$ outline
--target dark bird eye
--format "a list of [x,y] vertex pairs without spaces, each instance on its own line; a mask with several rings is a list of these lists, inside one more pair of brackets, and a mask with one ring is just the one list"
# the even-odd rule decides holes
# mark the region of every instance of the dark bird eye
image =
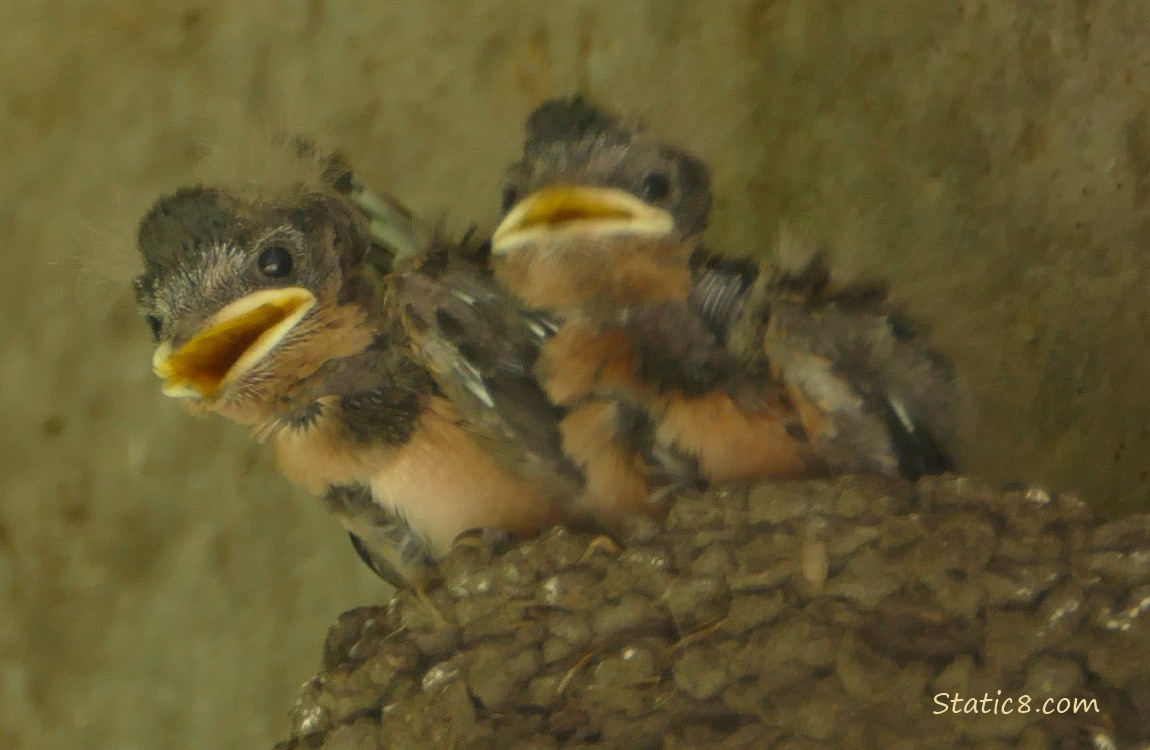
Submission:
[[644,200],[653,201],[661,200],[666,198],[670,195],[671,189],[671,182],[669,177],[666,173],[659,171],[654,171],[647,174],[644,178],[641,187],[641,192]]
[[158,341],[160,337],[162,329],[162,322],[160,318],[154,315],[145,315],[145,320],[151,331],[154,340]]
[[266,276],[274,278],[282,278],[291,273],[293,265],[292,255],[285,247],[278,245],[271,245],[261,252],[258,259],[259,270]]
[[504,188],[502,196],[502,209],[503,213],[507,213],[519,202],[520,196],[519,192],[514,186],[508,186]]

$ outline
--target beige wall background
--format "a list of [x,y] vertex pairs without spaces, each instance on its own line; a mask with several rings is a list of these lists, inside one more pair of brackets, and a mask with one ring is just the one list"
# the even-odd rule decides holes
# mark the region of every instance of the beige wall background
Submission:
[[197,4],[83,0],[0,0],[0,705],[0,745],[7,747],[264,747],[287,733],[286,713],[298,684],[316,668],[324,628],[342,609],[384,597],[320,507],[276,476],[266,453],[230,424],[190,418],[160,393],[148,366],[149,341],[130,299],[133,224],[152,199],[192,177],[198,143],[250,137],[274,126],[319,133],[348,151],[368,179],[457,227],[495,215],[501,167],[517,149],[524,114],[547,96],[584,91],[602,102],[646,117],[653,130],[701,152],[715,167],[719,197],[711,244],[747,253],[770,253],[782,230],[836,247],[843,268],[884,274],[960,363],[978,403],[978,423],[965,459],[969,472],[997,479],[1024,479],[1078,491],[1107,513],[1150,508],[1150,407],[1143,382],[1150,372],[1150,222],[1150,4],[1116,0],[980,1],[685,0],[404,2],[208,0]]

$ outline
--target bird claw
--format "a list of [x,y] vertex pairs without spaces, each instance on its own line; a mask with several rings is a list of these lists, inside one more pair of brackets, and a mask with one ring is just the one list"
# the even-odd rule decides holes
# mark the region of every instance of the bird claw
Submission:
[[618,555],[621,551],[621,548],[617,542],[609,536],[603,535],[599,535],[592,540],[583,554],[578,561],[579,564],[583,564],[593,557],[598,552],[604,552],[612,556]]
[[508,550],[517,541],[512,533],[496,528],[478,528],[467,530],[458,535],[453,542],[452,549],[460,548],[499,554]]

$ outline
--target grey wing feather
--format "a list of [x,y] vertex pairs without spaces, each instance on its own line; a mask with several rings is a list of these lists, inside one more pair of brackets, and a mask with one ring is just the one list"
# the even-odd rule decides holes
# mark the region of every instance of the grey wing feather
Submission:
[[692,253],[691,262],[693,284],[689,301],[691,305],[700,315],[707,328],[719,338],[725,340],[734,323],[744,314],[749,290],[758,278],[761,270],[759,264],[749,260],[734,258],[728,258],[710,253],[705,247],[699,247]]
[[828,418],[820,449],[836,471],[863,471],[912,477],[952,470],[962,420],[968,409],[965,394],[949,361],[929,348],[921,331],[888,301],[885,284],[869,281],[847,284],[835,284],[824,254],[816,252],[803,267],[790,271],[765,265],[753,271],[746,262],[699,255],[694,260],[696,285],[691,302],[739,361],[750,364],[763,359]]
[[325,503],[340,518],[347,529],[353,547],[361,559],[378,577],[398,588],[405,588],[435,565],[430,549],[424,540],[416,534],[403,517],[390,512],[374,501],[370,488],[359,484],[330,486],[324,497]]
[[840,471],[868,471],[911,478],[955,469],[953,454],[965,405],[961,388],[951,365],[917,340],[902,338],[885,316],[846,312],[832,305],[815,312],[796,304],[779,301],[772,306],[771,319],[764,334],[763,350],[784,381],[797,388],[827,416],[828,432],[821,438],[823,450]]
[[449,398],[469,405],[468,416],[485,424],[493,434],[500,434],[527,448],[532,457],[552,472],[581,482],[578,472],[564,456],[558,426],[563,412],[549,400],[534,377],[534,367],[544,341],[555,329],[552,321],[524,309],[474,258],[448,249],[433,250],[416,265],[395,275],[393,304],[400,309],[418,349]]
[[[391,195],[373,190],[362,181],[344,156],[338,152],[327,152],[317,156],[323,164],[325,180],[332,189],[344,196],[359,209],[368,222],[369,231],[378,250],[388,257],[388,268],[399,260],[417,255],[431,239],[430,231],[407,206]],[[297,149],[315,152],[318,147],[307,138],[297,138]]]

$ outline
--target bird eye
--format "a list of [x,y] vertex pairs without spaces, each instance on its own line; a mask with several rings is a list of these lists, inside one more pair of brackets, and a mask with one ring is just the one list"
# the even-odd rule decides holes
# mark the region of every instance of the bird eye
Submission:
[[502,209],[503,213],[507,213],[519,202],[520,194],[518,190],[512,186],[508,186],[504,188],[502,196]]
[[276,278],[283,278],[292,272],[293,262],[291,254],[286,248],[280,245],[272,245],[265,248],[260,254],[258,260],[258,265],[260,272],[269,277]]
[[162,329],[162,320],[157,316],[149,314],[145,316],[145,320],[151,331],[154,340],[159,341]]
[[644,199],[650,201],[656,201],[664,199],[670,195],[671,189],[671,182],[669,177],[665,172],[659,171],[652,171],[644,177],[641,187],[641,194]]

